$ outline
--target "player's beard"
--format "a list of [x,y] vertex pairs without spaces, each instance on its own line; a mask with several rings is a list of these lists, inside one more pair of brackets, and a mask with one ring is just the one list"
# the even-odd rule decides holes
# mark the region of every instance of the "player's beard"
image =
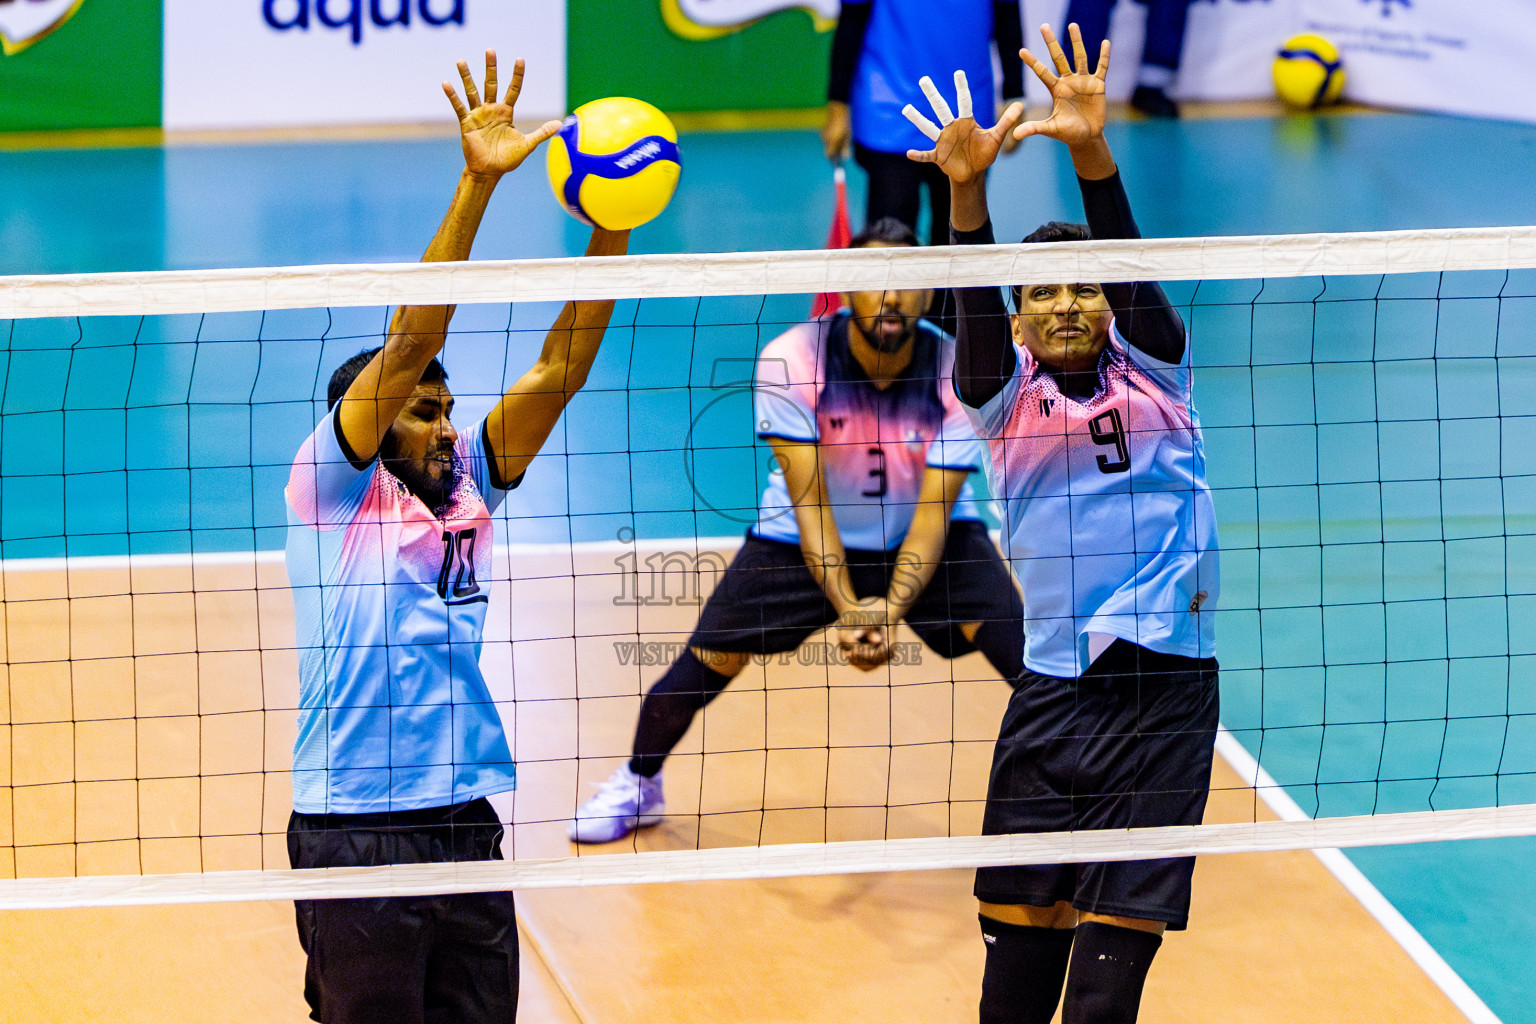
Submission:
[[392,431],[385,436],[380,447],[380,457],[386,469],[395,476],[428,508],[435,512],[449,503],[459,478],[459,467],[451,445],[440,445],[426,457],[418,459],[400,458]]
[[[873,328],[862,332],[869,343],[876,351],[884,355],[890,355],[899,352],[914,339],[916,328],[916,318],[908,317],[892,312],[883,312],[881,316],[874,321]],[[900,330],[889,335],[880,328],[880,320],[899,316],[903,324]]]

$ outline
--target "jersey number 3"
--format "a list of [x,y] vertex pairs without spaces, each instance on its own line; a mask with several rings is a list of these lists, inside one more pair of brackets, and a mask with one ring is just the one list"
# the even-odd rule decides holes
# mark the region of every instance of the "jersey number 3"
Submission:
[[1101,472],[1107,474],[1123,473],[1128,471],[1131,465],[1125,432],[1119,410],[1112,408],[1089,421],[1089,432],[1095,445],[1113,446],[1115,453],[1113,458],[1106,454],[1101,454],[1096,457],[1097,464]]
[[882,448],[878,446],[871,446],[868,450],[868,454],[873,458],[874,464],[869,472],[869,476],[876,481],[874,488],[865,490],[860,493],[865,497],[877,498],[884,497],[888,492],[888,479],[886,465],[886,459]]
[[442,536],[444,547],[444,555],[437,582],[437,591],[440,597],[450,603],[466,603],[487,600],[488,595],[482,594],[475,575],[474,558],[477,530],[473,528],[460,531],[445,531]]

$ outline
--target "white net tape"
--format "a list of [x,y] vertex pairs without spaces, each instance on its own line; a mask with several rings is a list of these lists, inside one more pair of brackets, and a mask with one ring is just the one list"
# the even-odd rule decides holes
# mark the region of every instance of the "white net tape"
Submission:
[[813,293],[878,288],[976,287],[1032,280],[1204,280],[1366,275],[1536,268],[1536,227],[1514,227],[1260,236],[944,247],[573,258],[426,264],[344,265],[228,270],[0,277],[0,319],[82,316],[155,315],[408,304],[519,302]]

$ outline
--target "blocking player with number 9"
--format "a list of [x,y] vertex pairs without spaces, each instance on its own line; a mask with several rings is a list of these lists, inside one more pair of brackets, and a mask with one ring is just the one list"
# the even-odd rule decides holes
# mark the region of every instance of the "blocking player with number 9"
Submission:
[[[999,730],[982,827],[986,835],[1200,824],[1209,788],[1218,711],[1214,616],[1219,594],[1215,515],[1193,395],[1188,341],[1182,320],[1156,282],[1124,283],[1026,283],[1014,288],[1012,315],[997,288],[957,288],[956,389],[991,456],[992,489],[1003,498],[1005,551],[1024,592],[1025,668]],[[1064,1020],[1135,1020],[1146,974],[1166,930],[1187,926],[1194,858],[1093,864],[1007,865],[978,869],[975,888],[986,949],[981,1024],[1051,1019],[1060,1001]],[[1047,223],[1023,241],[1065,243],[1140,236],[1104,133],[1108,42],[1091,68],[1077,25],[1071,25],[1071,57],[1048,28],[1042,29],[1050,63],[1020,52],[1053,98],[1049,117],[1021,124],[1023,109],[1011,107],[991,129],[975,124],[963,75],[955,75],[961,110],[956,117],[926,79],[921,83],[940,124],[908,111],[935,147],[908,156],[940,167],[950,180],[952,242],[993,244],[985,177],[1006,136],[1052,138],[1067,146],[1078,178],[1087,224]]]

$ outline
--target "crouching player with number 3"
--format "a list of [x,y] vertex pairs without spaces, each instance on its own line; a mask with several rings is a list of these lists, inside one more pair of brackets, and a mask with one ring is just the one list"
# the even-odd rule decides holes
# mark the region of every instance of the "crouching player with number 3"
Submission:
[[[578,811],[569,828],[574,842],[610,842],[663,819],[662,765],[697,715],[754,657],[794,651],[815,632],[835,623],[839,651],[850,664],[869,672],[892,660],[892,631],[904,619],[929,648],[950,659],[979,649],[1003,678],[1011,681],[1022,668],[1021,606],[1016,590],[979,517],[967,478],[979,465],[983,450],[950,385],[954,341],[921,317],[932,296],[925,290],[851,293],[843,313],[796,326],[767,345],[758,358],[755,397],[756,434],[770,445],[778,465],[762,495],[757,522],[708,600],[685,651],[643,698],[630,759]],[[916,245],[908,226],[884,217],[851,241],[852,248]]]
[[[1191,370],[1183,323],[1157,284],[1030,283],[1013,289],[1016,312],[1010,317],[997,289],[958,289],[956,391],[990,450],[994,490],[1005,501],[1005,550],[1024,593],[1025,669],[1004,717],[994,757],[982,830],[991,834],[1199,824],[1206,803],[1217,719],[1217,670],[1212,619],[1218,591],[1216,529],[1199,424],[1191,403]],[[980,1003],[982,1024],[1048,1024],[1061,999],[1064,1024],[1135,1022],[1145,977],[1165,929],[1186,927],[1194,858],[1134,862],[982,868],[975,879],[987,956]],[[1050,117],[1018,125],[1023,110],[1014,105],[991,130],[976,125],[961,76],[957,118],[925,79],[941,128],[908,106],[908,115],[936,144],[910,158],[939,165],[951,181],[953,239],[957,245],[993,243],[984,178],[1009,129],[1066,143],[1079,179],[1088,225],[1047,224],[1025,242],[1139,237],[1115,163],[1103,137],[1108,41],[1091,72],[1076,24],[1071,26],[1076,71],[1048,27],[1042,31],[1054,69],[1025,51],[1021,55],[1053,95]]]

